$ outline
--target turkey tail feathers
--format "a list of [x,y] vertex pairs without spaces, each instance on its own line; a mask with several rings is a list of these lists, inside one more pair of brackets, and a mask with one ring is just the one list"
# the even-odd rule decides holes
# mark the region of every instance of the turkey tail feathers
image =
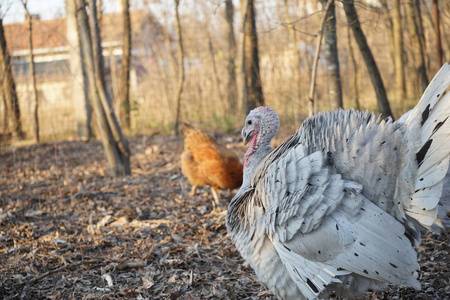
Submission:
[[410,164],[415,164],[418,170],[414,183],[414,192],[410,199],[407,199],[404,204],[405,214],[418,221],[424,227],[430,228],[436,218],[438,205],[442,190],[442,180],[446,174],[449,166],[450,144],[450,91],[448,90],[450,85],[450,66],[447,62],[435,76],[425,91],[420,101],[407,117],[405,121],[408,129],[407,134],[411,149],[415,151],[415,155],[410,155]]

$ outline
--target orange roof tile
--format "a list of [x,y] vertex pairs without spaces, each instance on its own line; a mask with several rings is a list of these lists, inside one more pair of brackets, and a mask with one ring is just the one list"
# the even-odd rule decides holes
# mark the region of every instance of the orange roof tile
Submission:
[[[66,34],[66,24],[65,19],[57,19],[44,21],[33,19],[33,45],[34,49],[51,48],[61,47],[67,45]],[[8,48],[10,52],[28,49],[28,31],[26,23],[16,23],[4,25],[5,37],[7,41]]]
[[[38,19],[33,19],[33,45],[34,49],[50,49],[60,47],[67,46],[66,33],[66,18],[47,20],[43,21]],[[3,25],[8,48],[11,54],[17,51],[28,49],[28,40],[27,25],[25,21],[24,23],[15,23]],[[120,13],[104,14],[101,19],[101,28],[102,42],[121,41],[122,31],[122,19]],[[130,11],[133,32],[139,30],[142,23],[148,22],[155,26],[155,32],[162,32],[163,29],[155,17],[148,11]]]

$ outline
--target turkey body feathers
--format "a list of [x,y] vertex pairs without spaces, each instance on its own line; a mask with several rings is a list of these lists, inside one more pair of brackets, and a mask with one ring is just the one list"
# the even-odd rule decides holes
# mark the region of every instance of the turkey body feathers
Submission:
[[231,202],[227,215],[227,227],[233,240],[244,258],[248,261],[262,281],[281,299],[319,299],[333,292],[345,297],[354,297],[369,288],[380,288],[389,283],[420,288],[416,272],[419,268],[414,246],[420,242],[420,230],[433,224],[442,190],[442,181],[448,169],[450,149],[450,95],[445,93],[450,84],[450,66],[446,64],[438,73],[409,117],[399,122],[378,119],[372,114],[350,110],[325,113],[307,119],[296,134],[276,149],[270,148],[269,143],[274,135],[265,125],[278,126],[278,117],[269,108],[257,108],[248,115],[242,132],[244,140],[253,140],[246,154],[243,185]]

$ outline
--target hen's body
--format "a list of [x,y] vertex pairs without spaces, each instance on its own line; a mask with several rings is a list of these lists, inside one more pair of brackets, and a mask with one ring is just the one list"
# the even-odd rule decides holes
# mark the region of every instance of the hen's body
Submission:
[[242,180],[243,167],[238,158],[232,151],[222,146],[218,145],[216,141],[206,134],[200,131],[195,129],[185,123],[182,127],[184,135],[184,150],[181,156],[181,165],[183,173],[193,187],[191,195],[195,193],[196,187],[209,185],[211,187],[216,203],[220,202],[215,190],[219,189],[232,189],[240,187]]
[[306,120],[297,133],[276,149],[272,149],[269,144],[279,127],[278,116],[269,108],[262,107],[254,109],[248,116],[242,133],[245,140],[251,141],[246,157],[242,187],[231,201],[227,215],[227,228],[240,253],[253,268],[260,279],[281,299],[311,299],[326,298],[332,293],[346,297],[353,297],[370,288],[376,289],[390,283],[421,289],[416,277],[419,267],[414,246],[420,243],[420,231],[434,225],[442,190],[442,181],[448,169],[450,150],[450,94],[444,95],[450,84],[450,66],[445,65],[432,82],[418,105],[404,122],[381,121],[372,114],[347,110],[320,114]]

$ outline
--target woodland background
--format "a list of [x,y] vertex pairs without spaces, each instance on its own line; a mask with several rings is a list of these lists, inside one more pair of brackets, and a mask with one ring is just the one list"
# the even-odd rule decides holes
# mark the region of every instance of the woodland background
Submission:
[[[248,109],[263,104],[271,107],[281,116],[281,129],[274,142],[275,147],[293,133],[309,114],[341,107],[373,110],[397,118],[416,104],[427,82],[450,56],[450,2],[442,0],[371,0],[364,1],[224,0],[164,0],[66,0],[64,9],[45,19],[29,8],[27,0],[0,0],[0,235],[0,299],[274,299],[242,259],[227,235],[224,219],[231,195],[223,192],[221,204],[215,206],[208,188],[201,188],[193,198],[188,196],[190,187],[180,170],[180,154],[183,150],[183,138],[175,134],[180,123],[186,121],[216,137],[220,143],[240,155],[245,152],[239,132]],[[421,270],[422,291],[391,286],[385,291],[367,294],[365,299],[450,299],[449,234],[426,235],[417,249]],[[7,22],[13,1],[25,8],[19,22]]]
[[[326,1],[288,0],[270,1],[191,1],[180,1],[178,10],[183,46],[183,64],[185,76],[180,104],[181,119],[206,129],[231,130],[239,128],[246,113],[244,99],[242,56],[243,31],[242,16],[249,2],[254,6],[256,24],[261,83],[264,103],[279,112],[283,124],[299,124],[308,114],[308,100],[312,69]],[[432,0],[371,0],[354,2],[361,26],[380,72],[393,114],[398,117],[417,102],[423,90],[419,69],[423,69],[429,81],[450,54],[450,2],[439,1],[439,19],[437,20]],[[128,100],[130,124],[121,122],[127,134],[171,133],[176,120],[180,71],[177,27],[175,15],[175,1],[122,1],[118,8],[129,6],[131,49],[130,67],[132,76]],[[34,31],[33,36],[37,98],[39,103],[40,135],[43,141],[74,139],[80,134],[79,122],[86,122],[86,110],[80,103],[84,102],[83,88],[72,83],[81,81],[77,63],[73,61],[76,54],[76,26],[70,24],[72,15],[61,11],[55,20],[39,20],[39,16],[31,14]],[[368,71],[352,33],[341,1],[336,1],[335,13],[337,46],[344,108],[356,107],[378,111],[377,100]],[[20,108],[22,128],[28,138],[33,138],[34,109],[33,82],[30,74],[26,18],[22,24],[3,24],[16,82],[16,91]],[[106,87],[117,113],[120,100],[121,72],[125,33],[122,12],[102,14],[109,1],[96,1],[103,50]],[[319,111],[335,108],[334,99],[327,89],[332,80],[327,77],[326,47],[322,46],[318,64],[315,97]],[[0,103],[1,119],[0,132],[7,134],[13,132],[7,103],[3,99]],[[8,0],[1,5],[3,15],[8,14]],[[441,51],[437,45],[437,23],[440,30]],[[236,84],[230,83],[230,75],[235,76]]]

